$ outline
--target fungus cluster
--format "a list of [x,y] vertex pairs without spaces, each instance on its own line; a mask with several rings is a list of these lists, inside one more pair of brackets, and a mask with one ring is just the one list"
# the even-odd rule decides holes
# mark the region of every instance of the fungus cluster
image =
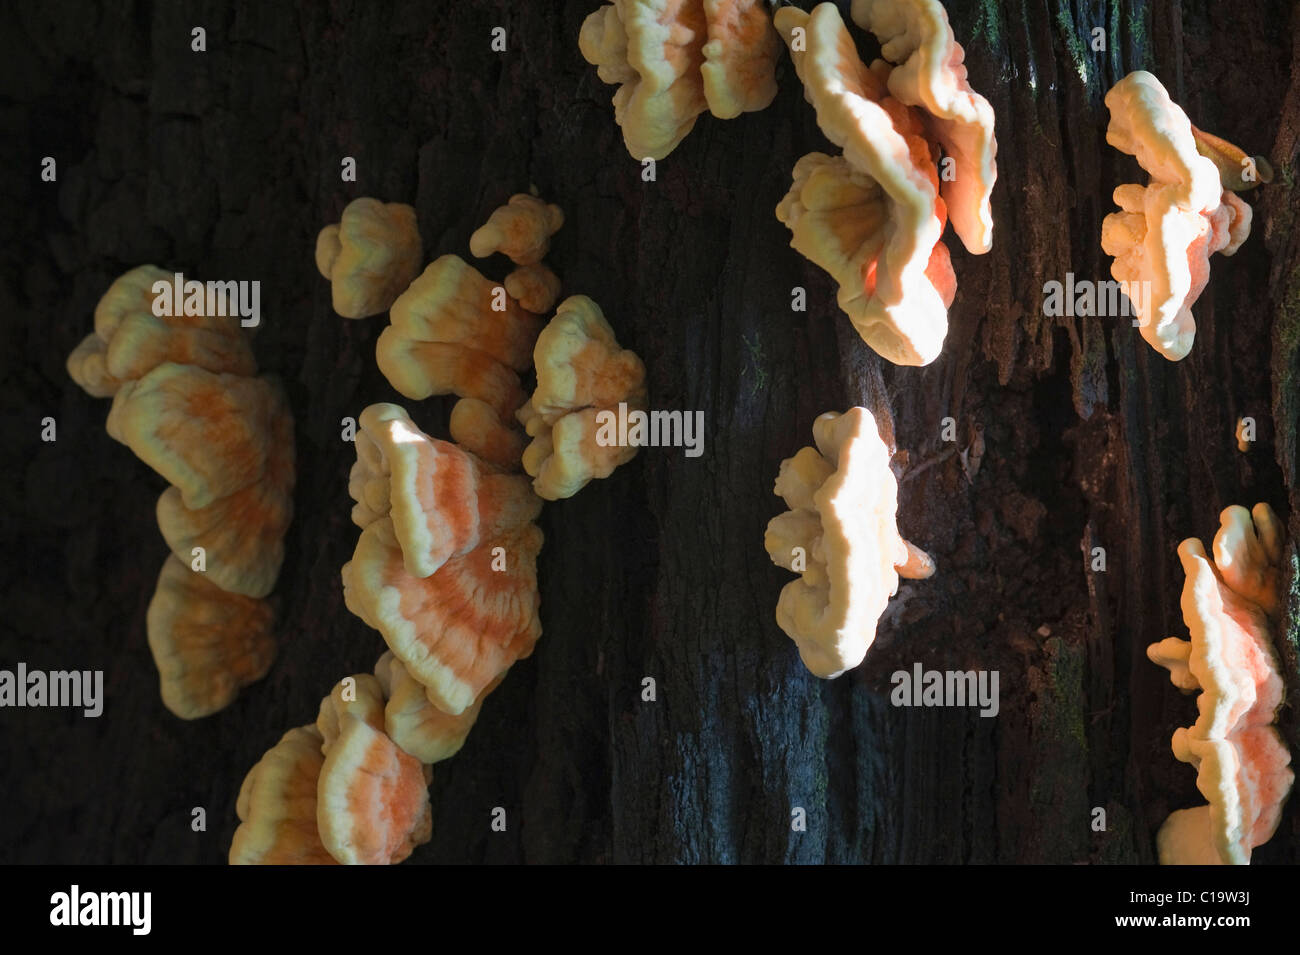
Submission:
[[203,314],[155,315],[154,284],[171,285],[172,275],[152,266],[137,267],[116,280],[95,308],[95,329],[67,358],[69,375],[92,396],[113,398],[106,430],[170,483],[157,504],[157,520],[171,553],[160,574],[148,616],[148,640],[159,670],[163,704],[186,720],[212,714],[230,703],[242,687],[264,676],[276,652],[270,610],[261,599],[272,591],[283,557],[283,536],[291,519],[294,472],[293,421],[279,381],[256,373],[256,364],[237,319]]
[[636,446],[601,443],[600,415],[612,413],[621,403],[632,410],[644,408],[646,398],[644,365],[635,354],[619,346],[614,333],[597,304],[586,296],[574,295],[563,301],[538,338],[534,354],[538,385],[528,402],[516,413],[532,440],[523,454],[523,467],[534,479],[533,488],[542,499],[553,500],[571,497],[593,479],[608,477],[615,468],[635,457]]
[[358,319],[379,314],[387,310],[418,273],[423,251],[414,210],[411,206],[399,203],[384,203],[373,198],[364,197],[353,200],[345,207],[339,223],[327,225],[318,235],[315,257],[318,272],[331,282],[333,309],[342,317]]
[[947,329],[947,310],[955,296],[956,280],[942,235],[948,218],[968,251],[978,254],[989,251],[992,235],[990,196],[996,179],[994,117],[988,102],[968,85],[962,47],[956,42],[943,7],[935,0],[854,0],[853,21],[879,38],[885,59],[864,65],[834,3],[821,3],[810,13],[789,6],[776,11],[774,23],[785,41],[823,134],[843,152],[837,157],[814,151],[796,162],[791,189],[777,207],[777,217],[792,230],[791,246],[830,273],[839,285],[837,301],[865,342],[885,358],[899,365],[926,365],[939,355]]
[[827,412],[813,422],[814,447],[806,447],[781,463],[774,491],[791,509],[770,520],[763,543],[773,563],[801,575],[782,589],[776,615],[779,626],[796,644],[806,668],[817,677],[831,679],[858,665],[875,639],[877,624],[901,577],[924,580],[936,570],[931,557],[901,536],[896,525],[897,481],[890,467],[891,454],[879,433],[874,417],[866,408],[855,407],[842,414]]
[[[231,863],[322,862],[381,864],[400,862],[431,835],[427,792],[431,765],[459,752],[484,702],[516,661],[530,655],[541,633],[536,564],[544,536],[535,522],[543,505],[529,476],[544,488],[561,479],[565,497],[631,456],[635,449],[605,450],[588,431],[588,412],[618,401],[644,403],[644,370],[636,356],[619,348],[597,305],[580,295],[563,302],[546,330],[531,306],[547,312],[559,294],[559,281],[541,261],[564,217],[558,207],[521,193],[493,213],[469,241],[476,257],[502,252],[518,266],[502,288],[455,255],[442,255],[390,303],[390,323],[377,342],[377,363],[389,382],[407,398],[457,395],[449,425],[455,443],[430,437],[397,405],[380,402],[361,411],[349,484],[353,521],[361,530],[353,556],[341,570],[345,604],[352,613],[381,634],[388,647],[371,675],[350,676],[323,703],[317,725],[290,731],[247,775],[237,809],[242,823],[230,850]],[[536,362],[539,387],[527,402],[521,378]],[[510,424],[517,415],[534,439],[526,454],[524,436]],[[528,309],[510,292],[511,284],[528,300]]]
[[1282,612],[1280,569],[1284,532],[1270,506],[1260,503],[1251,512],[1237,505],[1223,510],[1211,560],[1199,539],[1185,539],[1177,550],[1186,575],[1180,606],[1191,640],[1170,637],[1147,648],[1149,659],[1170,671],[1171,682],[1186,694],[1199,691],[1197,720],[1189,727],[1176,729],[1171,742],[1174,756],[1197,769],[1197,787],[1208,804],[1172,812],[1156,836],[1161,864],[1249,864],[1252,850],[1270,839],[1278,826],[1282,806],[1293,784],[1289,750],[1273,723],[1285,692],[1272,642]]
[[363,673],[342,679],[321,703],[316,724],[290,730],[248,773],[241,787],[236,808],[241,824],[235,832],[228,859],[233,864],[395,864],[407,858],[415,847],[428,841],[433,829],[428,793],[430,767],[397,745],[387,729],[388,711],[393,707],[391,660],[386,653],[376,664],[374,675]]
[[1113,193],[1120,210],[1104,219],[1101,240],[1103,251],[1114,257],[1111,273],[1126,288],[1138,316],[1141,335],[1164,357],[1177,362],[1191,352],[1196,326],[1190,309],[1208,283],[1211,254],[1233,255],[1250,234],[1252,208],[1232,191],[1248,189],[1271,177],[1266,161],[1247,157],[1236,147],[1195,128],[1154,75],[1136,70],[1117,83],[1104,98],[1111,115],[1106,140],[1116,148],[1134,157],[1151,178],[1147,185],[1121,184]]
[[603,82],[619,87],[614,96],[615,122],[621,127],[627,149],[636,160],[661,159],[670,154],[693,127],[699,115],[707,110],[721,120],[766,108],[776,96],[775,65],[781,46],[762,0],[614,0],[586,17],[579,35],[579,49]]

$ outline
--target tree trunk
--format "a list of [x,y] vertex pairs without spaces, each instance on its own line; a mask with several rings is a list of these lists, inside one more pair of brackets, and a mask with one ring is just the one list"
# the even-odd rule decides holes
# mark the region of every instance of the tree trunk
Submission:
[[[943,355],[926,369],[893,367],[863,345],[836,306],[832,280],[794,251],[774,212],[800,154],[829,150],[787,57],[772,107],[727,123],[706,116],[646,183],[614,124],[611,93],[577,51],[578,28],[595,0],[543,3],[237,3],[27,4],[0,36],[6,242],[0,279],[6,479],[0,665],[104,670],[107,704],[98,720],[61,710],[6,710],[0,748],[6,786],[0,841],[3,861],[223,862],[242,776],[286,729],[314,720],[320,699],[341,676],[371,668],[383,641],[343,607],[339,571],[356,543],[346,483],[354,453],[339,423],[374,401],[398,401],[430,433],[446,436],[447,400],[404,401],[376,370],[373,345],[387,319],[342,320],[312,262],[316,232],[361,194],[415,205],[428,257],[467,253],[468,235],[498,203],[533,184],[567,214],[549,257],[568,294],[590,294],[646,365],[652,407],[704,411],[705,454],[655,448],[542,515],[542,641],[490,698],[464,750],[434,770],[434,836],[412,862],[1154,862],[1154,832],[1171,810],[1199,803],[1194,770],[1173,760],[1168,739],[1196,710],[1145,657],[1146,644],[1184,631],[1177,541],[1212,536],[1224,506],[1269,501],[1300,532],[1294,489],[1300,443],[1300,194],[1295,177],[1300,136],[1297,15],[1283,1],[1179,6],[1163,0],[948,3],[973,84],[996,109],[999,162],[993,251],[975,258],[949,238],[959,285]],[[260,279],[264,318],[254,343],[260,367],[284,378],[295,414],[299,481],[277,599],[282,647],[271,673],[220,714],[186,724],[161,707],[143,619],[165,551],[153,513],[164,482],[103,432],[108,403],[84,396],[63,369],[112,278],[145,261],[204,278]],[[1196,124],[1271,159],[1278,178],[1251,195],[1255,234],[1234,258],[1215,257],[1191,356],[1171,364],[1146,345],[1127,319],[1044,317],[1043,282],[1111,277],[1098,238],[1116,184],[1141,180],[1135,162],[1105,144],[1105,90],[1137,68],[1154,71]],[[770,564],[762,543],[779,462],[810,442],[814,417],[858,403],[885,419],[908,462],[900,488],[902,532],[937,558],[937,576],[902,586],[863,665],[834,682],[811,678],[773,618],[788,573]],[[890,706],[892,672],[926,668],[999,671],[1000,713]],[[1298,818],[1291,811],[1257,861],[1297,861]],[[1297,690],[1297,606],[1282,650],[1289,688]],[[1242,415],[1258,421],[1259,441],[1239,453],[1233,430]],[[986,448],[976,469],[961,457],[980,434]],[[40,181],[43,156],[57,159],[58,182]],[[42,417],[57,419],[57,442],[40,441]],[[345,156],[356,157],[358,182],[339,181]],[[807,289],[807,313],[791,312],[793,288]],[[507,809],[507,831],[489,829],[493,807]],[[1289,707],[1281,719],[1293,745],[1300,722]],[[207,52],[191,51],[192,28],[206,29]],[[191,831],[192,808],[206,809],[207,831]],[[941,440],[943,418],[956,420],[957,443]],[[496,26],[506,28],[507,52],[490,49]],[[1105,572],[1089,570],[1094,547],[1105,548]],[[642,701],[642,678],[656,680],[657,701]],[[875,41],[854,29],[868,59]]]

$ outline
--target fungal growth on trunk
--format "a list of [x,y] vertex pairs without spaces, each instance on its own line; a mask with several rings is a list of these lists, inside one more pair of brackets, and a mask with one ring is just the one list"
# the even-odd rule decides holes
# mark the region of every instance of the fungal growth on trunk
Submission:
[[539,264],[549,250],[551,237],[564,223],[563,211],[556,205],[547,203],[535,196],[521,193],[511,196],[507,203],[493,211],[487,222],[472,234],[469,241],[470,251],[477,258],[484,258],[498,252],[504,254],[517,265],[526,266]]
[[720,119],[766,108],[776,95],[775,64],[781,46],[762,0],[615,0],[587,16],[579,34],[579,49],[604,83],[620,86],[613,98],[616,122],[622,129],[627,150],[636,160],[661,159],[669,155],[691,130],[700,114],[707,110]]
[[1197,721],[1175,731],[1172,741],[1174,756],[1197,769],[1197,787],[1208,804],[1172,812],[1156,836],[1161,864],[1249,864],[1252,850],[1272,838],[1293,782],[1289,750],[1273,722],[1285,691],[1272,641],[1279,625],[1283,529],[1269,505],[1257,504],[1252,513],[1237,505],[1223,510],[1211,561],[1199,539],[1185,539],[1177,550],[1186,575],[1181,604],[1191,640],[1170,637],[1147,648],[1149,659],[1169,670],[1172,683],[1185,693],[1199,692]]
[[[957,288],[947,248],[941,240],[952,202],[957,211],[956,232],[972,253],[989,251],[992,223],[989,199],[996,175],[992,109],[967,83],[963,49],[955,41],[942,6],[933,1],[899,2],[855,4],[853,15],[879,37],[884,53],[899,65],[878,60],[868,67],[859,58],[851,35],[833,3],[821,3],[810,13],[783,6],[774,17],[823,134],[843,151],[841,158],[813,152],[797,161],[792,188],[777,208],[777,217],[792,230],[792,246],[831,274],[839,284],[838,301],[865,342],[885,358],[899,365],[926,365],[939,355],[947,329],[947,311]],[[939,164],[950,160],[955,178],[940,180]]]
[[337,862],[320,841],[317,819],[317,789],[324,758],[321,734],[313,724],[289,730],[248,772],[239,791],[236,808],[241,823],[235,831],[228,857],[230,865],[331,865]]
[[384,202],[363,196],[345,206],[339,223],[327,225],[318,235],[315,257],[317,269],[331,284],[333,308],[341,316],[355,320],[385,312],[418,274],[423,251],[414,210],[410,205]]
[[453,757],[463,745],[477,718],[484,700],[501,681],[501,676],[486,687],[469,707],[456,716],[444,712],[431,700],[425,687],[409,674],[404,665],[388,650],[376,663],[375,674],[383,689],[387,702],[385,708],[385,729],[389,737],[406,752],[428,765]]
[[197,719],[219,711],[235,699],[242,687],[261,679],[268,671],[276,655],[272,610],[266,601],[227,592],[171,555],[164,562],[147,614],[147,638],[160,678],[161,699],[169,711],[184,719]]
[[157,502],[157,522],[172,555],[162,569],[147,620],[148,640],[159,672],[164,704],[179,717],[193,719],[216,712],[232,701],[240,688],[264,676],[275,654],[270,608],[260,600],[272,591],[283,559],[283,538],[292,517],[295,474],[293,421],[279,381],[258,371],[237,315],[175,314],[155,307],[157,282],[171,288],[174,275],[152,266],[140,266],[116,280],[95,309],[95,331],[76,347],[66,363],[71,377],[91,395],[113,398],[105,430],[170,483]]
[[320,839],[327,850],[339,863],[377,865],[401,863],[413,849],[431,839],[432,825],[428,788],[431,778],[428,767],[396,745],[385,731],[385,697],[381,684],[373,675],[362,673],[342,680],[322,702],[315,726],[321,735],[323,759],[317,787],[317,820]]
[[775,614],[780,628],[796,643],[803,663],[814,676],[831,679],[860,664],[876,635],[877,624],[901,578],[924,579],[935,573],[934,560],[900,535],[896,521],[898,483],[890,467],[891,453],[880,436],[874,417],[866,408],[855,407],[843,414],[828,412],[813,422],[814,447],[806,447],[782,462],[773,492],[783,499],[790,510],[770,520],[763,544],[774,564],[801,575],[782,589]]
[[[1122,184],[1113,193],[1120,212],[1109,214],[1102,223],[1102,249],[1114,258],[1110,272],[1126,288],[1140,321],[1140,332],[1150,345],[1170,361],[1182,360],[1192,349],[1196,327],[1191,308],[1210,280],[1209,257],[1216,252],[1232,256],[1250,234],[1252,208],[1231,191],[1257,185],[1261,175],[1271,178],[1271,171],[1226,142],[1197,131],[1154,75],[1136,70],[1117,83],[1104,97],[1111,116],[1106,139],[1113,147],[1133,156],[1150,177],[1148,185]],[[1234,154],[1248,161],[1232,169]]]
[[495,474],[462,448],[428,437],[395,405],[375,405],[363,411],[350,492],[356,502],[353,521],[363,528],[353,558],[342,570],[345,602],[353,613],[381,633],[395,657],[428,692],[430,701],[452,716],[463,714],[517,659],[529,655],[540,634],[535,563],[543,535],[533,522],[542,507],[523,476]]
[[523,455],[523,468],[534,478],[533,487],[539,496],[551,501],[571,497],[593,479],[608,477],[616,467],[634,458],[638,446],[623,442],[601,421],[617,416],[620,404],[631,410],[643,410],[646,398],[644,365],[634,353],[620,347],[599,306],[585,295],[567,297],[537,339],[534,355],[537,378],[537,389],[516,415],[532,440]]
[[92,397],[113,397],[124,382],[135,381],[162,364],[171,362],[213,372],[249,376],[257,372],[255,360],[238,320],[223,316],[191,315],[154,315],[155,283],[172,284],[174,275],[150,264],[134,268],[115,280],[98,303],[94,315],[94,330],[70,353],[66,366],[71,378]]

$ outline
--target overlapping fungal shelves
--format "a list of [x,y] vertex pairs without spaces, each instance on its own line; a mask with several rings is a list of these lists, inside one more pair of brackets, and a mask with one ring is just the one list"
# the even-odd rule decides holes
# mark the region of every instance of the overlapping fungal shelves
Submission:
[[1143,338],[1163,356],[1175,362],[1190,353],[1197,328],[1190,310],[1210,279],[1209,256],[1216,252],[1233,256],[1250,235],[1252,208],[1232,190],[1248,190],[1272,178],[1268,161],[1246,156],[1240,149],[1195,128],[1154,75],[1136,70],[1117,83],[1105,96],[1110,113],[1107,143],[1135,157],[1152,178],[1148,185],[1122,184],[1113,194],[1120,211],[1107,216],[1102,227],[1102,249],[1114,258],[1110,271],[1134,304]]
[[947,311],[956,293],[956,279],[942,234],[949,218],[967,250],[978,255],[991,249],[993,225],[990,198],[997,175],[993,109],[967,82],[963,49],[955,40],[944,9],[936,0],[854,2],[852,18],[879,39],[885,59],[864,65],[834,3],[820,3],[810,12],[783,6],[774,17],[823,134],[844,152],[839,156],[810,152],[795,163],[793,186],[777,208],[777,216],[793,233],[791,245],[833,276],[839,286],[838,303],[865,342],[886,359],[899,365],[927,365],[940,354],[947,331]]
[[[449,419],[454,444],[428,435],[396,404],[376,403],[360,412],[348,488],[360,537],[341,573],[346,608],[381,635],[388,649],[370,674],[349,676],[324,700],[316,726],[291,731],[247,774],[237,809],[242,823],[228,855],[232,865],[321,861],[321,852],[344,865],[400,863],[432,834],[428,795],[432,765],[458,752],[487,697],[517,660],[530,656],[541,633],[536,563],[544,538],[536,522],[544,498],[568,497],[634,456],[637,449],[598,442],[598,415],[616,404],[644,405],[644,370],[637,356],[620,348],[598,305],[583,295],[562,301],[548,325],[509,293],[511,285],[539,311],[549,310],[559,292],[559,280],[542,261],[564,219],[561,209],[530,194],[516,194],[469,237],[471,252],[480,258],[503,252],[517,267],[500,286],[456,255],[442,255],[417,276],[406,252],[418,246],[418,230],[408,207],[362,199],[349,203],[340,226],[326,226],[316,243],[319,272],[330,279],[334,309],[347,317],[363,317],[388,308],[390,321],[376,342],[376,361],[391,385],[409,399],[451,394],[458,399]],[[537,390],[526,400],[520,373],[536,370]],[[305,753],[319,740],[323,761]],[[515,418],[533,439],[526,449]],[[315,788],[315,801],[290,796]]]
[[293,422],[282,387],[275,377],[259,376],[233,297],[215,296],[208,286],[152,266],[141,266],[116,279],[95,308],[94,328],[67,358],[67,372],[90,396],[112,398],[106,431],[170,483],[156,505],[159,528],[171,552],[159,575],[147,618],[147,635],[167,709],[186,720],[207,716],[227,706],[245,686],[264,677],[277,652],[272,609],[263,599],[272,591],[284,556],[283,537],[293,514],[292,491],[295,480]]
[[619,86],[613,98],[615,122],[621,127],[626,148],[634,159],[664,159],[695,126],[697,118],[706,111],[721,119],[731,119],[745,112],[764,110],[776,96],[775,67],[780,47],[764,0],[614,0],[591,13],[583,22],[578,42],[582,56],[596,68],[600,81]]
[[1178,551],[1186,576],[1181,607],[1191,640],[1171,637],[1147,647],[1151,661],[1169,670],[1171,682],[1186,694],[1198,692],[1196,722],[1173,733],[1173,756],[1197,769],[1197,788],[1208,803],[1172,812],[1156,835],[1161,864],[1182,865],[1249,864],[1253,849],[1268,841],[1276,831],[1294,780],[1290,751],[1274,724],[1285,693],[1275,643],[1283,606],[1281,567],[1286,533],[1271,508],[1262,502],[1251,511],[1237,505],[1223,510],[1211,558],[1198,538],[1184,540]]

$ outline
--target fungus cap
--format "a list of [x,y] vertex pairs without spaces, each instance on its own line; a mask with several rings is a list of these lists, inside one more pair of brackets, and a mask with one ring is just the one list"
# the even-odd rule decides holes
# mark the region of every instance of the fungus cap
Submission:
[[833,679],[860,663],[875,637],[877,622],[898,585],[899,575],[923,579],[934,573],[933,560],[903,539],[896,526],[897,482],[889,466],[890,454],[868,409],[856,407],[843,414],[828,413],[818,417],[813,429],[816,448],[805,448],[782,463],[774,489],[792,509],[769,522],[764,544],[773,562],[790,570],[803,563],[801,578],[784,586],[777,607],[777,623],[796,643],[805,666],[816,676]]
[[465,555],[485,540],[528,523],[540,514],[541,503],[523,476],[494,473],[457,445],[430,437],[413,424],[405,410],[395,405],[383,403],[369,406],[361,413],[356,441],[357,461],[350,474],[349,493],[357,503],[352,512],[353,522],[364,529],[386,518],[382,529],[395,535],[390,542],[400,547],[407,571],[415,577],[429,577],[450,558]]
[[731,119],[743,113],[765,109],[776,96],[775,67],[782,45],[763,0],[703,0],[707,40],[701,51],[704,59],[700,69],[705,99],[712,115],[722,119]]
[[319,273],[330,281],[334,311],[343,317],[357,319],[385,312],[418,273],[423,251],[414,209],[402,203],[386,203],[364,196],[352,201],[344,209],[339,223],[326,226],[318,236],[315,257]]
[[408,673],[404,665],[387,650],[376,663],[375,674],[383,687],[387,701],[384,714],[386,732],[393,741],[405,751],[426,764],[432,764],[452,757],[461,749],[478,716],[484,699],[500,682],[501,676],[487,686],[464,712],[454,716],[446,713],[431,702],[424,686]]
[[317,824],[322,844],[339,863],[379,865],[399,863],[431,837],[432,823],[428,792],[429,776],[419,760],[399,748],[384,732],[384,699],[380,683],[371,674],[359,674],[340,682],[322,703],[317,723],[325,756],[317,786]]
[[453,717],[465,713],[489,685],[519,659],[529,656],[541,632],[535,562],[544,536],[533,523],[487,541],[463,556],[453,557],[428,578],[413,577],[406,571],[400,550],[389,543],[384,518],[363,529],[353,557],[342,569],[345,603],[351,611],[379,632],[408,673],[426,688],[430,702]]
[[[778,10],[773,21],[788,45],[807,98],[816,111],[818,125],[831,141],[842,148],[847,162],[882,189],[886,212],[880,251],[864,277],[865,304],[854,322],[864,340],[889,360],[899,364],[924,365],[936,357],[947,327],[947,306],[939,286],[948,284],[947,249],[937,250],[947,215],[938,191],[937,168],[919,118],[902,103],[887,96],[883,80],[859,59],[852,38],[833,3],[821,3],[809,14],[789,6]],[[796,29],[803,29],[804,49],[795,49]],[[790,205],[798,204],[801,184],[796,182],[796,195],[786,198]]]
[[265,472],[275,437],[270,418],[280,406],[276,385],[269,379],[212,373],[193,366],[163,363],[138,380],[125,382],[115,395],[106,426],[110,436],[129,447],[144,462],[178,488],[184,506],[198,510],[259,481]]
[[645,405],[644,365],[634,353],[621,347],[598,305],[585,295],[567,297],[537,339],[534,355],[538,383],[532,397],[515,415],[534,439],[523,454],[524,470],[535,479],[533,486],[538,495],[550,501],[570,497],[593,478],[605,478],[619,465],[635,457],[636,446],[601,441],[603,415],[613,415],[620,404],[639,410]]
[[969,251],[978,254],[991,249],[993,225],[990,200],[997,174],[993,111],[988,101],[969,86],[963,48],[955,39],[945,9],[937,0],[853,0],[850,17],[880,40],[883,58],[897,65],[888,73],[887,86],[892,95],[905,105],[922,108],[933,118],[928,125],[949,157],[953,159],[954,176],[939,183],[955,232]]
[[526,266],[538,264],[549,250],[551,237],[563,225],[564,215],[560,207],[528,194],[512,195],[507,203],[492,212],[487,222],[472,234],[469,241],[471,253],[477,258],[483,258],[497,252],[507,255],[516,265]]
[[196,546],[204,548],[208,578],[224,591],[262,598],[272,591],[284,557],[284,536],[293,515],[293,490],[295,479],[293,420],[284,391],[276,379],[266,378],[268,397],[266,408],[268,441],[264,471],[257,481],[202,508],[187,508],[177,487],[170,487],[160,496],[156,510],[159,528],[173,554],[188,563]]
[[320,840],[317,828],[317,784],[324,758],[321,749],[322,738],[314,725],[290,729],[253,767],[245,777],[237,798],[236,811],[241,823],[234,835],[229,854],[229,864],[306,865],[337,864]]
[[579,36],[580,52],[589,63],[597,66],[601,81],[620,85],[613,98],[616,123],[621,127],[628,152],[637,160],[665,158],[692,129],[698,117],[707,107],[701,70],[708,27],[701,0],[618,0],[601,7],[584,19]]
[[147,639],[159,676],[162,701],[169,711],[183,719],[197,719],[219,711],[231,703],[243,687],[264,678],[277,654],[272,610],[265,601],[226,592],[201,573],[193,571],[174,556],[169,556],[163,564],[146,616]]

